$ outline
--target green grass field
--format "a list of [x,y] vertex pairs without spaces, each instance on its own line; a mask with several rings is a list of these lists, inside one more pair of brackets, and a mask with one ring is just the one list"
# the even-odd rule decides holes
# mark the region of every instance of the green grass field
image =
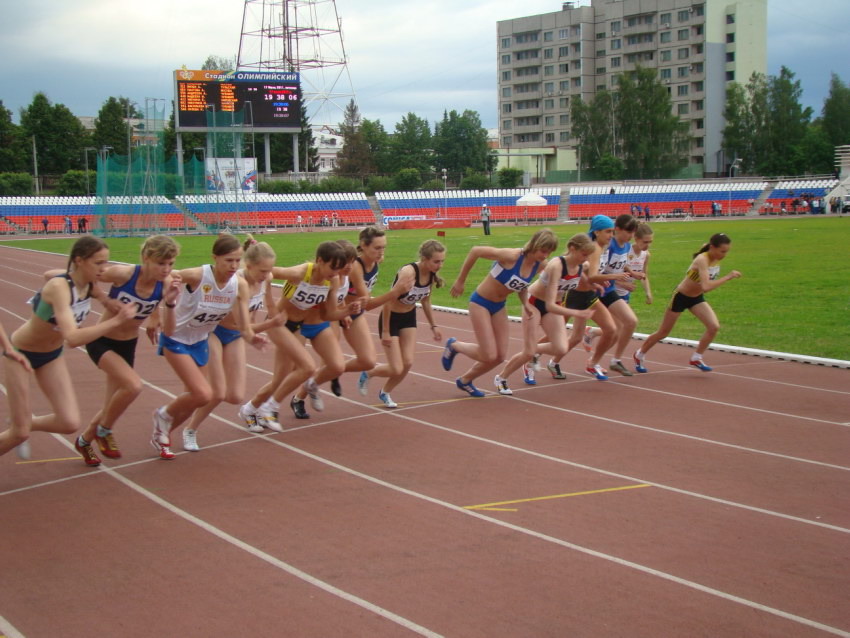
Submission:
[[[850,287],[847,262],[850,243],[850,218],[798,217],[794,218],[655,223],[650,274],[655,303],[646,306],[641,289],[632,294],[632,305],[639,318],[638,332],[651,333],[658,325],[672,291],[681,279],[693,255],[714,232],[726,232],[733,240],[731,252],[722,264],[722,272],[737,268],[744,276],[707,295],[722,324],[717,343],[846,360],[850,360]],[[448,229],[442,241],[447,247],[447,262],[441,274],[446,281],[446,287],[435,291],[433,302],[438,305],[466,308],[468,295],[454,300],[447,292],[471,246],[482,244],[506,247],[520,247],[539,227],[495,226],[490,237],[483,236],[480,228]],[[357,244],[357,229],[333,231],[287,234],[270,233],[262,236],[277,252],[279,265],[295,265],[311,258],[319,241],[345,238]],[[406,230],[389,232],[387,254],[377,292],[388,289],[396,269],[416,258],[420,242],[436,237],[436,230]],[[213,238],[209,236],[176,236],[183,249],[176,267],[196,266],[209,260]],[[137,262],[141,238],[109,238],[112,260]],[[66,254],[73,239],[42,239],[0,243]],[[698,339],[702,331],[700,322],[686,312],[670,337]],[[562,240],[559,253],[571,235],[587,230],[585,225],[561,224],[551,226]],[[479,262],[468,278],[466,290],[469,294],[486,274],[489,264]],[[519,315],[519,305],[514,296],[509,305],[510,314]]]

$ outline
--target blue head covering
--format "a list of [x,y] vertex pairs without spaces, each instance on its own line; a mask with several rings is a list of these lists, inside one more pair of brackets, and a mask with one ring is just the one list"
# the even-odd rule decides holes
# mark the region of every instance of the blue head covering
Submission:
[[613,228],[615,224],[611,218],[605,215],[595,215],[591,220],[590,228],[590,232],[594,232],[606,229]]

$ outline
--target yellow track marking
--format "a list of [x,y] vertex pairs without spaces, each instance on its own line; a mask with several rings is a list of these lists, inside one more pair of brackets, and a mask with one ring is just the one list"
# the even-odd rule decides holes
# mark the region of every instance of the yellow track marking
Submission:
[[[52,462],[57,461],[61,461],[80,460],[83,458],[80,456],[73,457],[68,457],[48,459],[33,460],[23,461],[17,461],[16,464],[31,464]],[[0,638],[4,638],[1,636],[0,634]]]
[[650,487],[649,483],[632,485],[618,487],[561,494],[498,502],[489,503],[469,506],[465,506],[464,509],[473,510],[500,511],[517,511],[517,509],[505,509],[498,506],[564,498],[576,496],[595,494],[641,488]]

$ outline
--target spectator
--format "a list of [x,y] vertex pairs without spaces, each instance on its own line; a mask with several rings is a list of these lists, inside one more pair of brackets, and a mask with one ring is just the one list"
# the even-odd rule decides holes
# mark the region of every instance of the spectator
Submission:
[[489,208],[486,204],[482,204],[482,207],[480,215],[485,236],[486,235],[490,235],[490,213]]
[[649,204],[645,204],[643,209],[644,217],[646,222],[649,222],[651,217]]
[[73,228],[72,221],[69,215],[67,213],[64,217],[64,232],[71,234],[73,233]]
[[42,220],[43,230],[44,228],[44,233],[47,234],[48,232],[49,221],[47,217],[45,215]]
[[84,216],[79,217],[77,222],[78,230],[79,234],[86,234],[87,230],[88,219]]

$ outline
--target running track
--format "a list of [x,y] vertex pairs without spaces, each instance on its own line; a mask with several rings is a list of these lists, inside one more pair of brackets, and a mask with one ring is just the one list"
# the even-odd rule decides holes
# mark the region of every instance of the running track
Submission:
[[[344,398],[325,395],[326,410],[300,422],[284,411],[285,434],[252,435],[239,426],[232,405],[221,406],[199,432],[200,453],[182,453],[172,462],[157,460],[149,444],[151,411],[179,390],[176,380],[151,345],[140,340],[137,367],[148,386],[115,431],[125,458],[87,469],[64,437],[34,434],[32,462],[23,463],[12,453],[0,458],[0,635],[11,636],[436,636],[850,636],[850,393],[845,370],[723,353],[709,353],[710,375],[687,367],[687,349],[662,344],[652,351],[648,374],[601,383],[581,375],[584,352],[571,353],[563,363],[569,379],[555,382],[544,371],[536,388],[511,378],[514,397],[464,398],[452,381],[469,363],[459,355],[452,375],[441,370],[438,345],[421,329],[414,371],[392,395],[401,408],[390,412],[378,406],[376,379],[367,398],[356,393],[354,376],[343,378]],[[44,269],[64,265],[64,258],[0,247],[0,320],[10,333],[28,314],[26,299],[40,286]],[[88,420],[101,402],[102,375],[79,349],[65,353]],[[267,381],[272,355],[249,350],[249,388]],[[471,337],[465,316],[440,313],[444,336]],[[519,348],[519,325],[512,325],[512,349]],[[46,405],[36,390],[37,411]],[[0,418],[8,407],[0,398]]]

